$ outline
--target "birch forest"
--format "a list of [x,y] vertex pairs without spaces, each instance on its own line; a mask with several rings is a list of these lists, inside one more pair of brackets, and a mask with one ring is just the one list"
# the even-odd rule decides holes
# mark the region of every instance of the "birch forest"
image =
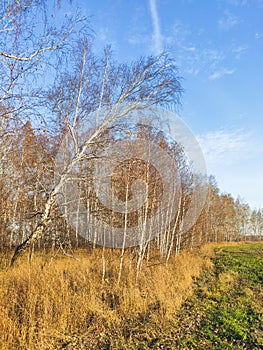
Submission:
[[[218,186],[215,176],[208,174],[202,150],[195,136],[179,116],[183,106],[184,84],[176,58],[166,51],[122,62],[116,59],[116,51],[110,46],[98,47],[90,18],[74,5],[74,0],[0,0],[0,350],[40,350],[61,349],[76,350],[176,349],[262,349],[263,295],[262,291],[263,209],[250,207],[244,199],[231,195]],[[158,35],[158,18],[154,0],[148,2]]]
[[[143,143],[153,142],[168,154],[176,164],[181,190],[176,203],[176,213],[167,226],[165,222],[170,208],[159,213],[158,231],[155,237],[128,247],[118,247],[121,262],[126,250],[130,251],[131,256],[136,256],[138,271],[144,259],[148,259],[153,253],[158,255],[161,261],[168,261],[171,255],[177,254],[182,250],[191,250],[209,242],[262,240],[263,228],[263,209],[251,209],[248,204],[218,188],[215,177],[209,175],[198,180],[192,170],[183,148],[176,140],[172,142],[159,130],[142,125],[129,123],[129,113],[157,105],[173,111],[180,109],[180,97],[183,92],[182,81],[174,60],[165,53],[157,56],[141,57],[134,62],[120,63],[115,60],[111,48],[107,47],[99,54],[93,47],[94,37],[88,21],[78,10],[62,19],[53,15],[63,4],[55,2],[51,7],[41,0],[23,0],[19,1],[2,1],[0,17],[0,78],[1,82],[0,115],[0,251],[13,250],[12,265],[23,252],[28,251],[31,257],[36,250],[55,252],[59,250],[72,255],[78,247],[90,250],[100,247],[102,254],[110,247],[97,237],[96,225],[90,225],[87,217],[85,223],[89,228],[86,238],[78,232],[79,226],[72,227],[67,218],[67,205],[65,197],[61,211],[61,192],[66,183],[66,178],[78,162],[79,175],[78,192],[73,194],[75,203],[84,203],[86,211],[108,224],[123,229],[138,225],[139,220],[147,220],[158,208],[163,188],[161,176],[151,163],[132,158],[119,165],[111,179],[114,194],[124,203],[131,199],[133,182],[139,179],[148,185],[148,202],[138,212],[118,213],[102,205],[93,186],[92,177],[94,166],[102,151],[119,140],[136,139]],[[206,193],[206,199],[195,222],[187,231],[183,230],[185,214],[189,209],[194,196],[197,181],[199,181],[199,191]],[[96,120],[96,130],[92,128],[87,139],[82,145],[77,139],[77,127],[87,116],[96,119],[95,111],[102,110],[106,105],[109,111],[105,118]],[[67,135],[71,136],[75,148],[58,177],[57,170],[57,155]],[[116,106],[124,106],[119,123],[120,115],[110,114]],[[81,214],[76,207],[74,213],[76,217]]]

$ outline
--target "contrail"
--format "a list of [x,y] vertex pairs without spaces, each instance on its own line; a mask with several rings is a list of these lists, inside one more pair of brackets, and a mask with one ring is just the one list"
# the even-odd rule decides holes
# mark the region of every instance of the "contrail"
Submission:
[[161,34],[160,27],[159,19],[155,0],[149,0],[151,14],[153,25],[154,31],[153,35],[154,45],[154,50],[156,54],[160,54],[162,51],[162,38]]

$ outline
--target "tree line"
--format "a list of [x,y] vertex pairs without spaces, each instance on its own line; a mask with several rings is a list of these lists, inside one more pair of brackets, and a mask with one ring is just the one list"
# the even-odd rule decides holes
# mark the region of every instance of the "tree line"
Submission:
[[[78,11],[65,15],[63,20],[57,14],[60,3],[49,4],[40,0],[2,1],[0,17],[0,78],[1,82],[0,111],[0,250],[16,247],[12,262],[27,248],[52,249],[72,249],[85,246],[94,247],[98,241],[96,226],[89,234],[93,235],[91,241],[79,233],[79,225],[72,227],[68,219],[67,203],[73,199],[64,197],[61,210],[61,194],[70,184],[70,178],[77,173],[79,179],[77,184],[78,194],[74,199],[76,205],[74,215],[82,214],[78,208],[81,202],[88,213],[92,213],[94,220],[101,217],[107,224],[127,231],[157,213],[160,232],[156,237],[138,243],[136,248],[130,248],[138,253],[138,269],[144,257],[157,248],[161,258],[167,261],[172,253],[177,253],[182,249],[191,249],[207,242],[232,241],[256,238],[262,240],[263,210],[251,210],[246,203],[220,192],[213,177],[196,179],[182,147],[175,142],[171,142],[162,132],[139,124],[131,125],[128,118],[131,113],[144,110],[152,106],[163,106],[167,108],[177,108],[180,104],[180,97],[182,92],[181,79],[174,61],[165,53],[158,56],[143,57],[133,62],[119,63],[115,61],[110,48],[106,47],[101,54],[95,53],[93,47],[93,34],[87,19]],[[178,199],[176,215],[172,216],[171,207],[158,214],[158,205],[162,197],[163,184],[157,170],[147,162],[137,159],[125,160],[112,177],[112,192],[123,202],[132,200],[132,185],[137,178],[148,184],[148,202],[137,212],[116,213],[102,205],[94,188],[91,176],[99,155],[111,145],[121,140],[132,140],[136,137],[142,144],[154,142],[161,149],[166,151],[176,164],[180,178],[180,195]],[[182,229],[185,215],[198,188],[207,192],[206,201],[194,225],[186,233]],[[58,175],[56,157],[68,136],[73,150],[70,155],[66,155]],[[89,115],[93,117],[89,133],[84,142],[79,139],[79,125]],[[104,111],[102,119],[96,111]],[[91,217],[85,217],[86,222],[91,223]],[[123,245],[121,257],[125,254]],[[116,106],[120,107],[116,115]],[[163,224],[169,220],[169,225]]]

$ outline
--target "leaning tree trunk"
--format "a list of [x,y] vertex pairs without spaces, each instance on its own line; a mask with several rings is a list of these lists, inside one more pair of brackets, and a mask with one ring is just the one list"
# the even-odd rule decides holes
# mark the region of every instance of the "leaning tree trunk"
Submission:
[[45,205],[45,209],[43,213],[39,222],[33,231],[22,243],[18,245],[15,251],[11,260],[11,266],[13,266],[18,257],[30,246],[41,238],[44,230],[50,221],[50,214],[51,208],[55,200],[55,193],[57,193],[57,185],[53,191],[53,192],[48,200]]
[[66,167],[66,168],[60,177],[56,185],[51,192],[50,196],[45,205],[45,209],[41,217],[39,222],[31,234],[19,245],[17,247],[11,260],[11,266],[13,266],[18,257],[30,246],[41,238],[44,230],[51,220],[50,215],[51,209],[56,199],[57,194],[61,191],[61,189],[66,182],[68,176],[74,168],[84,156],[88,146],[96,138],[106,125],[107,127],[107,121],[101,125],[87,141],[83,146],[79,152],[78,151],[71,161]]
[[[66,168],[60,177],[57,184],[53,189],[48,200],[45,205],[45,209],[41,217],[39,222],[31,234],[19,245],[17,247],[13,256],[11,260],[11,266],[13,266],[18,257],[30,246],[35,242],[41,238],[44,230],[50,221],[50,215],[51,209],[56,199],[57,194],[58,194],[65,183],[67,178],[76,165],[81,161],[88,147],[108,124],[108,120],[105,120],[100,126],[90,137],[76,154],[70,162],[66,167]],[[73,138],[75,142],[75,136],[73,133]],[[74,133],[74,131],[71,132]]]

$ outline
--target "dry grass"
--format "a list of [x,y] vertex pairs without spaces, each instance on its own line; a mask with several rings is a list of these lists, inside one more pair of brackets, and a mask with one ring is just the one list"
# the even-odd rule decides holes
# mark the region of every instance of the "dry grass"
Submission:
[[177,257],[172,257],[168,265],[160,264],[154,258],[144,265],[140,274],[139,280],[135,282],[135,260],[130,260],[127,253],[120,284],[117,284],[119,260],[118,252],[106,251],[106,269],[104,282],[102,279],[102,267],[101,250],[96,249],[89,253],[80,250],[76,254],[79,260],[61,256],[52,259],[46,255],[37,254],[29,265],[25,257],[18,265],[11,269],[7,265],[6,259],[2,256],[0,271],[0,349],[59,349],[63,348],[72,349],[106,349],[105,344],[111,344],[107,349],[125,349],[124,343],[134,342],[133,337],[139,336],[141,327],[145,327],[145,321],[156,327],[163,327],[173,316],[182,303],[192,292],[193,282],[200,274],[203,269],[209,267],[212,247],[206,247],[191,253],[183,252]]

